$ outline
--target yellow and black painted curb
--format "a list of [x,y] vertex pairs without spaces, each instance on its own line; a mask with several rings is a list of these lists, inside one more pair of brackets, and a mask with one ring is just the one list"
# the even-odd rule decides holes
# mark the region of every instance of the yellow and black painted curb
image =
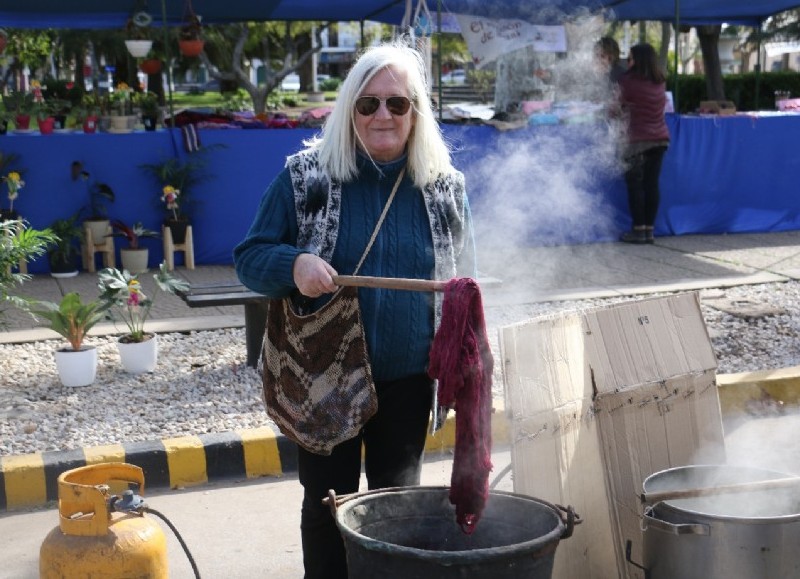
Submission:
[[[10,510],[43,505],[58,499],[57,478],[65,471],[89,465],[110,462],[122,462],[139,466],[143,469],[146,489],[189,487],[216,481],[281,475],[297,471],[297,450],[296,445],[269,426],[255,429],[95,447],[0,457],[0,510]],[[434,435],[429,435],[426,445],[426,453],[455,446],[455,421],[452,412],[441,430]],[[493,441],[497,444],[508,443],[509,431],[504,411],[495,407],[492,419]]]

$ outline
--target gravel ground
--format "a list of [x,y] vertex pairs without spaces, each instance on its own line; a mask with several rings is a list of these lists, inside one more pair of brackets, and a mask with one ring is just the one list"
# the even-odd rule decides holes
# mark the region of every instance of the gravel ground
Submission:
[[[131,375],[121,370],[114,337],[88,339],[98,348],[99,366],[95,384],[81,388],[62,387],[56,374],[52,351],[62,346],[60,339],[15,345],[0,345],[0,456],[130,442],[259,427],[270,424],[263,407],[259,374],[245,365],[244,329],[159,334],[159,366],[153,374]],[[718,360],[719,374],[780,368],[800,364],[798,341],[800,334],[800,282],[788,282],[701,291],[702,309]],[[605,305],[637,298],[622,297],[569,302],[557,302],[486,308],[486,321],[495,358],[499,359],[496,333],[500,327],[546,314]],[[495,397],[502,397],[502,378],[496,363],[494,386]],[[722,312],[721,305],[740,310],[735,314]]]

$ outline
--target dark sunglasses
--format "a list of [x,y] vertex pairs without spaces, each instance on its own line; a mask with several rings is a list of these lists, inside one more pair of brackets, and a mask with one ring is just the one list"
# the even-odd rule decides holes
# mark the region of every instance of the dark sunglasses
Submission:
[[381,102],[385,102],[387,110],[393,115],[398,116],[402,116],[406,114],[411,107],[411,102],[407,97],[401,96],[393,96],[383,99],[376,96],[362,96],[356,99],[355,106],[356,111],[361,115],[368,116],[375,114],[379,107]]

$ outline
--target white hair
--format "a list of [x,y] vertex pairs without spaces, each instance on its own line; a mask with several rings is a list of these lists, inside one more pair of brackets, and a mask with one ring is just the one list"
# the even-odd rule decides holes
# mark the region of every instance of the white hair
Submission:
[[418,187],[424,187],[438,176],[453,169],[449,151],[434,115],[429,96],[424,64],[419,52],[403,44],[393,43],[369,48],[359,57],[340,87],[336,104],[324,124],[321,137],[316,137],[306,142],[307,146],[319,149],[320,164],[328,171],[332,178],[342,181],[350,181],[357,176],[356,153],[357,137],[355,127],[355,101],[362,93],[365,87],[378,72],[388,68],[405,75],[412,106],[411,114],[415,114],[415,121],[408,139],[408,159],[407,172]]

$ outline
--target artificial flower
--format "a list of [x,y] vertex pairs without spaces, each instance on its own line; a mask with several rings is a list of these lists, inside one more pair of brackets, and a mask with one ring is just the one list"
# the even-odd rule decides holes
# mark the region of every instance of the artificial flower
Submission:
[[163,187],[161,200],[166,203],[166,208],[171,211],[172,211],[174,219],[178,220],[177,213],[179,206],[178,198],[180,194],[180,191],[171,185],[167,185]]
[[13,171],[3,178],[6,183],[8,190],[8,197],[10,201],[10,211],[13,211],[13,203],[19,194],[19,190],[25,186],[25,182],[21,179],[21,175],[17,171]]

